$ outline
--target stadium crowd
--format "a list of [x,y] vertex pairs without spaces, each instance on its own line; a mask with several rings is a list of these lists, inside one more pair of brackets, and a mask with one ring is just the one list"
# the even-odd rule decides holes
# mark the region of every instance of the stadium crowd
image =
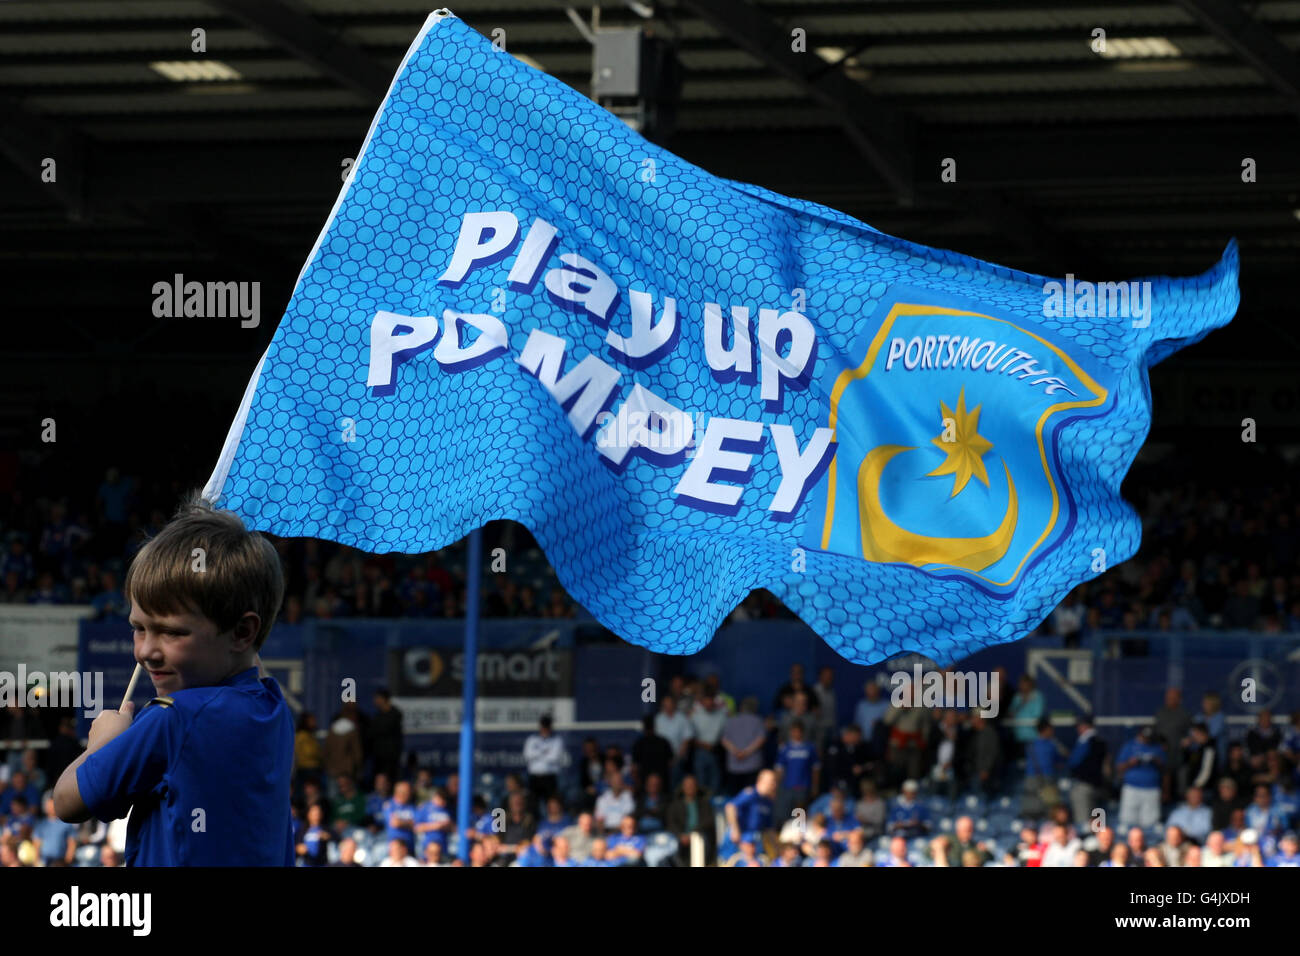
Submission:
[[[627,749],[591,737],[575,742],[541,726],[520,755],[527,772],[482,780],[469,833],[454,832],[459,779],[409,765],[397,707],[382,693],[371,710],[348,704],[322,728],[306,713],[299,728],[294,809],[302,865],[459,865],[459,842],[467,840],[469,865],[610,865],[687,862],[695,854],[724,865],[1290,866],[1300,864],[1296,843],[1300,713],[1283,724],[1265,710],[1244,735],[1234,735],[1213,692],[1188,701],[1170,688],[1163,708],[1113,752],[1085,717],[1063,744],[1030,677],[1001,675],[999,716],[984,719],[977,712],[891,706],[888,690],[868,683],[844,727],[827,675],[810,684],[796,668],[768,701],[732,699],[716,678],[677,677]],[[1093,636],[1139,630],[1247,629],[1268,634],[1300,634],[1300,573],[1296,552],[1300,505],[1291,471],[1262,491],[1229,482],[1204,486],[1165,477],[1124,489],[1145,521],[1140,554],[1073,590],[1038,629],[1071,645]],[[184,489],[145,481],[112,468],[91,500],[40,493],[12,472],[0,497],[0,604],[89,604],[100,618],[126,615],[123,571]],[[284,561],[288,586],[280,620],[291,624],[309,617],[461,617],[464,613],[464,544],[421,556],[371,555],[326,541],[272,538]],[[12,706],[0,719],[0,865],[119,864],[124,826],[61,824],[44,795],[80,749],[75,722],[47,708],[36,716]],[[481,612],[487,617],[570,617],[583,613],[567,599],[526,528],[502,522],[486,529],[485,554],[500,546],[511,556],[510,573],[490,576]],[[732,619],[791,616],[770,593],[757,590],[733,612]]]
[[[296,739],[294,814],[299,865],[414,865],[529,866],[689,865],[692,859],[729,866],[1299,866],[1300,712],[1283,725],[1264,709],[1243,735],[1233,736],[1216,693],[1203,693],[1190,713],[1178,688],[1168,689],[1163,707],[1113,754],[1087,716],[1079,717],[1069,748],[1059,739],[1032,678],[1023,674],[999,706],[987,720],[979,712],[895,705],[879,683],[869,680],[842,728],[829,667],[810,683],[797,663],[767,705],[752,696],[735,702],[713,674],[701,679],[677,676],[627,749],[591,737],[569,742],[544,718],[521,752],[522,772],[481,778],[469,831],[457,835],[455,820],[461,780],[455,772],[441,779],[407,758],[401,714],[385,690],[376,694],[372,711],[345,703],[322,732],[311,714],[302,714]],[[48,750],[11,750],[0,768],[0,865],[118,865],[124,848],[122,823],[66,825],[56,819],[46,790],[81,749],[70,719]],[[22,713],[10,708],[8,734]]]
[[[1201,487],[1191,482],[1138,480],[1125,489],[1144,519],[1143,541],[1138,555],[1073,590],[1034,633],[1062,635],[1070,646],[1091,635],[1135,630],[1248,629],[1271,633],[1300,633],[1300,564],[1296,563],[1300,504],[1290,472],[1267,492],[1235,485]],[[150,484],[111,467],[91,500],[36,495],[19,481],[8,496],[0,495],[0,604],[90,604],[99,616],[126,615],[125,599],[120,586],[131,558],[148,536],[159,530],[184,489],[178,484]],[[373,617],[458,618],[465,614],[465,542],[428,555],[374,555],[320,539],[274,539],[286,567],[286,598],[279,620],[293,624],[306,618]],[[567,597],[528,530],[514,523],[494,522],[485,530],[485,555],[500,547],[508,557],[507,573],[489,575],[481,611],[485,617],[574,617],[582,613]],[[759,589],[734,610],[730,620],[793,616],[772,594]]]

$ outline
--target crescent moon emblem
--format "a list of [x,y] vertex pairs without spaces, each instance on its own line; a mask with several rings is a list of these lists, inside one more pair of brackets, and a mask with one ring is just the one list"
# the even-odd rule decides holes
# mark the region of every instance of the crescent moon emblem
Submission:
[[907,563],[917,566],[936,564],[953,566],[972,571],[981,571],[1000,561],[1008,551],[1017,525],[1018,497],[1008,466],[1002,461],[1009,489],[1009,501],[1001,525],[990,534],[979,537],[933,537],[912,532],[902,528],[886,515],[879,497],[879,485],[886,465],[898,454],[915,449],[909,446],[880,445],[868,453],[858,471],[858,496],[863,556],[871,561]]

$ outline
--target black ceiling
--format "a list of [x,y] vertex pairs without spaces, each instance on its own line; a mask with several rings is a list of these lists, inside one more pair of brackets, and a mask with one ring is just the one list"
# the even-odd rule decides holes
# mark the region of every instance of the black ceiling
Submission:
[[[1242,243],[1242,315],[1200,358],[1251,358],[1266,334],[1270,359],[1300,360],[1300,343],[1290,291],[1300,250],[1300,2],[983,0],[760,2],[753,0],[676,0],[653,5],[653,28],[676,39],[686,78],[672,151],[713,172],[833,206],[893,234],[1043,274],[1117,279],[1152,274],[1190,274],[1211,266],[1231,236]],[[66,350],[121,356],[152,350],[256,357],[339,190],[343,158],[355,155],[393,71],[431,8],[429,0],[131,0],[3,0],[0,4],[0,298],[10,323],[10,353]],[[586,93],[592,49],[558,2],[464,0],[453,11],[484,35],[504,28],[507,48]],[[268,322],[258,330],[158,323],[150,314],[152,284],[176,270],[208,278],[219,269],[221,279],[259,278]],[[184,83],[167,79],[150,62],[215,59],[239,72],[238,80]],[[647,22],[627,4],[599,8],[601,27]],[[1136,56],[1102,56],[1091,48],[1095,29],[1105,30],[1111,53],[1142,40]],[[56,158],[58,182],[41,182],[41,161]],[[957,183],[939,180],[944,158],[957,160]],[[206,30],[206,54],[190,52],[194,28]],[[808,52],[789,50],[795,29],[806,30]],[[1256,161],[1256,182],[1241,181],[1246,158]]]

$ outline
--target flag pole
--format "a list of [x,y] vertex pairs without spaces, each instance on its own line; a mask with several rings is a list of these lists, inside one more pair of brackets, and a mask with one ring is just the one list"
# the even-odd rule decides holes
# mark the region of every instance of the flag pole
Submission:
[[481,529],[475,529],[469,536],[465,619],[464,672],[459,760],[458,764],[459,780],[457,824],[459,834],[460,858],[467,864],[469,860],[469,841],[467,837],[470,826],[471,801],[475,780],[474,766],[477,654],[482,553]]

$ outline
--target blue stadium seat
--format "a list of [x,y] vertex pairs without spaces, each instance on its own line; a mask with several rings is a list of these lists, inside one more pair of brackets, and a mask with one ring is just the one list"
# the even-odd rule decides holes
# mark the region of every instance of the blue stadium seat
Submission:
[[953,828],[953,818],[945,816],[938,819],[938,827],[941,832],[946,833],[952,832]]
[[662,823],[656,817],[647,816],[639,819],[638,824],[638,829],[641,834],[650,834],[657,833],[663,829]]
[[100,847],[93,845],[80,846],[75,852],[74,861],[74,866],[98,866]]
[[958,800],[962,812],[969,814],[979,814],[985,812],[986,806],[984,798],[978,795],[972,794]]
[[926,805],[933,815],[941,815],[948,814],[951,808],[948,799],[938,795],[927,798]]

